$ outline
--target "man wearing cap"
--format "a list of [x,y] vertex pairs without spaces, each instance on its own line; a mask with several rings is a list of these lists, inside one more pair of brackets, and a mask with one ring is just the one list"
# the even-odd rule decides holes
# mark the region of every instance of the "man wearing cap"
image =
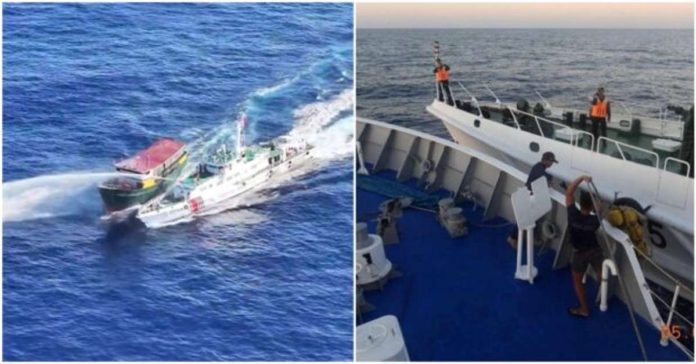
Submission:
[[[553,177],[547,173],[546,169],[550,168],[553,164],[558,162],[555,158],[554,153],[550,152],[543,153],[541,161],[535,164],[529,172],[527,180],[525,184],[531,193],[531,183],[542,177],[546,178],[548,183],[550,183]],[[507,241],[513,248],[517,249],[518,227],[515,225]],[[541,217],[536,223],[536,227],[540,227],[540,223],[545,217]]]

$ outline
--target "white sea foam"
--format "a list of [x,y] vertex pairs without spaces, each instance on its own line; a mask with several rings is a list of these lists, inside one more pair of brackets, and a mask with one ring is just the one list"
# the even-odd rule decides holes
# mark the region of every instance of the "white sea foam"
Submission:
[[255,91],[250,99],[252,99],[255,97],[267,97],[272,95],[292,85],[300,79],[302,74],[299,74],[294,77],[285,79],[285,80],[275,85],[259,89]]
[[317,102],[306,105],[296,110],[294,114],[296,122],[295,126],[288,134],[288,138],[304,139],[315,147],[315,156],[320,159],[329,160],[345,157],[352,154],[354,144],[353,140],[354,120],[353,116],[337,119],[340,115],[351,111],[354,101],[352,89],[347,89],[337,96],[327,101]]

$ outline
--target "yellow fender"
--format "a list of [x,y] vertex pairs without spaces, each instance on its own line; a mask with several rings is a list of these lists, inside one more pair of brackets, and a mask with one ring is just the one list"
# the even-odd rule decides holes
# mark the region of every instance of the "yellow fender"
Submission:
[[156,184],[156,179],[151,177],[143,180],[142,188],[145,189],[151,188],[155,186]]
[[646,234],[645,229],[647,219],[638,211],[633,208],[626,206],[611,206],[607,215],[607,219],[611,225],[616,227],[626,232],[629,237],[638,250],[639,250],[647,256],[651,256],[651,248],[645,238]]

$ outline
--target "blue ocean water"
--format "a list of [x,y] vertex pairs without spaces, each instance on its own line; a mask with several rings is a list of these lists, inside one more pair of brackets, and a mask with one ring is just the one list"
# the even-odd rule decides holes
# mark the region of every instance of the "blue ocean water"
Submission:
[[[621,100],[633,114],[657,116],[661,107],[671,103],[689,107],[694,101],[694,39],[693,30],[522,29],[435,29],[403,30],[357,29],[356,71],[357,115],[412,127],[444,137],[448,135],[441,123],[427,113],[424,108],[434,99],[435,86],[432,72],[434,65],[432,43],[439,40],[442,58],[451,68],[451,79],[462,81],[479,99],[490,101],[494,100],[482,85],[487,84],[504,101],[516,101],[521,97],[538,103],[534,90],[539,92],[553,105],[586,108],[590,97],[599,85],[604,85],[609,100]],[[465,94],[457,87],[453,90],[463,99]]]
[[[353,92],[352,4],[115,4],[4,4],[3,125],[3,358],[7,360],[352,360],[352,102],[340,102]],[[330,144],[319,167],[256,196],[251,206],[164,228],[110,236],[98,222],[103,208],[95,186],[112,168],[112,162],[146,147],[159,136],[171,136],[200,144],[213,144],[232,135],[232,122],[244,110],[249,118],[247,141],[261,141],[282,135],[307,120],[323,122],[322,134],[313,137]]]

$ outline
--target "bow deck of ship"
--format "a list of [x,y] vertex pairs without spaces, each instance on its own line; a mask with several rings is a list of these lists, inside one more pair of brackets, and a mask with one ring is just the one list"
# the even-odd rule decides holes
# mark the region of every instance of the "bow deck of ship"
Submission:
[[[472,211],[472,205],[463,204],[463,209],[469,224],[469,235],[453,240],[436,220],[433,213],[407,208],[398,222],[401,243],[385,246],[387,256],[404,276],[388,281],[382,291],[365,292],[365,299],[375,307],[374,311],[363,314],[358,324],[389,314],[398,317],[411,360],[586,360],[621,361],[643,360],[631,322],[627,306],[618,298],[610,298],[608,312],[600,312],[598,305],[592,305],[591,317],[584,319],[569,316],[566,309],[577,305],[568,268],[552,270],[554,251],[536,252],[536,265],[540,272],[533,285],[514,278],[516,252],[505,242],[511,228],[502,217],[482,222],[482,208]],[[687,356],[671,343],[667,348],[659,346],[659,333],[638,316],[638,324],[649,360],[688,360]],[[375,217],[380,205],[387,197],[357,188],[357,220],[368,222],[369,233],[375,233]],[[592,279],[588,279],[588,300],[595,297],[597,286]],[[394,172],[381,172],[376,178],[395,180]]]

